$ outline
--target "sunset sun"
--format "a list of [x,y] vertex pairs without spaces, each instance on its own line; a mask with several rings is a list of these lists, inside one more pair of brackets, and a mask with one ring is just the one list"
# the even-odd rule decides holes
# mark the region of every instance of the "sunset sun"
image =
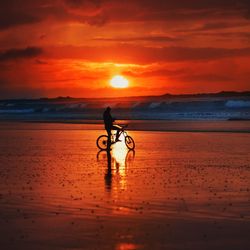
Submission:
[[114,88],[127,88],[129,84],[129,81],[124,77],[120,75],[117,75],[113,77],[110,81],[110,85]]

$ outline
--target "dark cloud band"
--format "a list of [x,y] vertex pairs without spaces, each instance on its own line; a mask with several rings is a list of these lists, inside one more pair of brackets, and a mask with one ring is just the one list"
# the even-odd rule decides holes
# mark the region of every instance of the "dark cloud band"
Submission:
[[18,59],[23,59],[32,58],[37,56],[41,54],[42,54],[42,49],[38,47],[26,47],[28,48],[20,49],[11,49],[4,51],[0,52],[0,61],[6,61]]

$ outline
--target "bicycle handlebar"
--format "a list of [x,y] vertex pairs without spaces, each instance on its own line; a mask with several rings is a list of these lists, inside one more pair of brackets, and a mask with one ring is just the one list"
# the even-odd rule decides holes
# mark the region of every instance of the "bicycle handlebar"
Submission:
[[119,127],[120,125],[123,129],[124,128],[128,127],[128,124],[119,124]]

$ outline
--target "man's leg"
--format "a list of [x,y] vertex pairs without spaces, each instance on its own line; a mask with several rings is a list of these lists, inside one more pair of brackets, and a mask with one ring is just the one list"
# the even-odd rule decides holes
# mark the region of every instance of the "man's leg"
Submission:
[[119,126],[113,125],[112,128],[114,130],[116,130],[116,141],[120,140],[119,139],[121,128]]
[[109,150],[111,146],[111,138],[112,132],[111,134],[111,129],[108,128],[107,130],[106,128],[108,136],[107,149]]
[[119,135],[120,131],[121,130],[117,129],[116,136],[116,141],[119,141]]

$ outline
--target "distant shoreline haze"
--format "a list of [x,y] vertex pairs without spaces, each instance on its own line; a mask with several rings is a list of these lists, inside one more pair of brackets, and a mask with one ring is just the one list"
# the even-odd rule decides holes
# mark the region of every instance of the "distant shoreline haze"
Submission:
[[21,100],[72,100],[70,99],[77,100],[83,100],[81,99],[87,100],[85,99],[92,100],[99,100],[104,99],[102,100],[113,99],[125,99],[130,100],[128,99],[145,98],[183,98],[204,97],[234,97],[243,96],[250,97],[250,91],[219,91],[221,92],[198,93],[194,93],[174,94],[168,93],[161,95],[138,95],[122,97],[116,96],[118,97],[96,97],[92,98],[86,97],[80,97],[66,96],[48,97],[28,98],[21,98],[23,97],[17,98],[1,98],[0,101]]

